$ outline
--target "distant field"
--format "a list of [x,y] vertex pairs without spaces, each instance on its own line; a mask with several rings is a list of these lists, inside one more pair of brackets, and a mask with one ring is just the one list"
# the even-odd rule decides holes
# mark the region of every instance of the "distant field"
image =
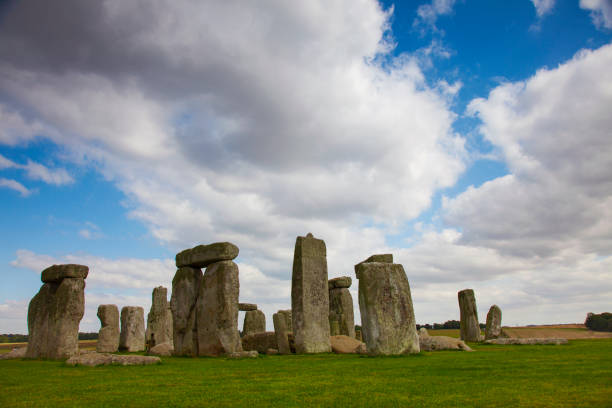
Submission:
[[396,357],[374,357],[330,354],[316,355],[264,356],[255,359],[233,360],[222,358],[163,358],[160,365],[142,367],[70,367],[61,362],[17,360],[0,361],[0,407],[101,407],[118,406],[141,407],[163,406],[176,407],[293,406],[374,407],[378,406],[447,407],[610,407],[612,399],[612,339],[574,340],[564,346],[505,346],[470,344],[476,352],[447,351]]
[[543,338],[555,338],[578,339],[612,338],[612,332],[599,332],[588,330],[584,325],[578,324],[573,324],[569,325],[548,325],[536,326],[514,327],[503,327],[504,332],[511,337],[522,338],[536,337]]
[[[9,352],[14,348],[26,347],[28,343],[0,343],[0,354]],[[80,340],[79,343],[79,348],[86,350],[95,350],[97,342],[97,340]]]

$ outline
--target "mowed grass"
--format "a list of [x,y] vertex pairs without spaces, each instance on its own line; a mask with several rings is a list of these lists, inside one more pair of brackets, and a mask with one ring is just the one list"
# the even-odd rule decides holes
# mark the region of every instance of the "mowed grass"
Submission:
[[130,367],[70,367],[61,362],[17,360],[0,361],[0,407],[61,406],[107,407],[112,406],[146,407],[159,406],[279,406],[331,406],[370,407],[374,406],[449,407],[575,407],[612,406],[612,339],[576,340],[565,346],[514,346],[472,345],[476,353],[448,351],[397,357],[372,357],[353,355],[314,355],[262,356],[256,359],[233,360],[222,358],[164,358],[161,365]]

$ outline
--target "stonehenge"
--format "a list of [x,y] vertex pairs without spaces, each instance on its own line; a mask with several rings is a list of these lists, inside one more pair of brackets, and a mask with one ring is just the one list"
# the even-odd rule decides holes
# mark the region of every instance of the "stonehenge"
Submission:
[[[221,242],[208,245],[199,245],[191,249],[184,250],[176,255],[176,265],[178,269],[174,277],[172,286],[171,305],[173,324],[174,355],[209,356],[241,352],[242,348],[237,324],[239,307],[238,301],[239,293],[239,284],[238,267],[232,260],[238,256],[238,247],[228,242]],[[200,268],[206,268],[203,275]]]
[[458,298],[460,310],[460,337],[462,341],[478,342],[482,341],[482,337],[478,320],[477,310],[474,292],[472,289],[465,289],[458,292]]
[[244,335],[241,340],[242,346],[243,351],[251,351],[255,350],[261,353],[267,353],[268,349],[278,349],[277,343],[276,332],[258,332],[253,334]]
[[500,337],[501,333],[501,323],[502,313],[500,308],[496,305],[492,305],[489,310],[487,314],[486,326],[485,331],[485,340],[494,339]]
[[297,236],[294,253],[291,298],[292,302],[292,327],[295,340],[295,345],[297,353],[322,353],[331,351],[329,317],[329,306],[328,277],[325,241],[315,238],[309,232],[306,237]]
[[356,338],[355,330],[353,304],[353,300],[348,288],[352,285],[352,279],[349,277],[340,277],[328,280],[329,296],[329,312],[330,332],[331,336],[344,335],[352,338]]
[[98,339],[96,347],[96,352],[107,353],[112,353],[117,351],[119,347],[120,332],[119,325],[119,311],[117,306],[113,304],[109,304],[105,305],[99,305],[97,315],[101,323],[101,329],[99,330]]
[[160,286],[153,289],[152,296],[152,302],[150,311],[147,318],[147,326],[145,334],[145,339],[148,350],[163,343],[173,344],[173,332],[172,313],[167,298],[167,288]]
[[144,311],[143,307],[133,306],[124,306],[121,311],[121,329],[119,347],[120,350],[124,350],[130,352],[141,351],[145,350],[145,334]]
[[420,348],[410,290],[409,283],[402,265],[392,263],[392,256],[373,256],[355,266],[356,277],[359,281],[359,304],[362,322],[362,335],[367,347],[367,353],[375,355],[392,355],[410,353],[420,353]]
[[28,325],[29,339],[25,356],[29,358],[66,359],[78,353],[78,336],[79,324],[84,314],[85,301],[84,296],[85,280],[89,271],[88,266],[72,264],[50,266],[41,272],[42,287],[29,303],[27,321]]

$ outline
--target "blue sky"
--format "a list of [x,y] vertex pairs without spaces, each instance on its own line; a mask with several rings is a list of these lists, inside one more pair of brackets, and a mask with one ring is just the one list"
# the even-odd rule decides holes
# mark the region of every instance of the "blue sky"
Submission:
[[[412,288],[418,323],[457,319],[456,291],[473,286],[482,319],[493,302],[503,308],[505,324],[581,322],[587,312],[607,311],[612,293],[612,184],[612,114],[612,4],[609,0],[432,1],[378,2],[371,0],[252,5],[230,2],[167,1],[142,10],[135,4],[111,0],[92,5],[66,0],[44,11],[36,1],[4,1],[0,7],[0,155],[0,332],[25,332],[27,303],[40,287],[40,270],[52,263],[76,262],[90,265],[83,330],[96,331],[100,325],[94,313],[99,303],[149,306],[152,287],[171,284],[174,253],[197,244],[228,240],[240,246],[241,301],[258,303],[268,316],[290,305],[290,270],[295,236],[311,232],[327,242],[330,277],[354,274],[351,266],[373,253],[390,251],[405,268]],[[352,288],[358,315],[356,283]]]

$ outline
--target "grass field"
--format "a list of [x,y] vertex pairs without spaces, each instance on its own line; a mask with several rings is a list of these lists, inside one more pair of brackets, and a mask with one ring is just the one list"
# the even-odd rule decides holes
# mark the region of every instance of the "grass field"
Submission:
[[564,346],[512,346],[472,345],[476,352],[439,352],[397,357],[372,357],[353,355],[316,355],[262,356],[256,359],[232,360],[221,358],[164,358],[161,365],[141,367],[70,367],[61,362],[17,360],[0,361],[0,407],[61,406],[107,407],[112,406],[146,407],[159,406],[332,406],[491,407],[575,407],[612,406],[612,339],[575,340]]

